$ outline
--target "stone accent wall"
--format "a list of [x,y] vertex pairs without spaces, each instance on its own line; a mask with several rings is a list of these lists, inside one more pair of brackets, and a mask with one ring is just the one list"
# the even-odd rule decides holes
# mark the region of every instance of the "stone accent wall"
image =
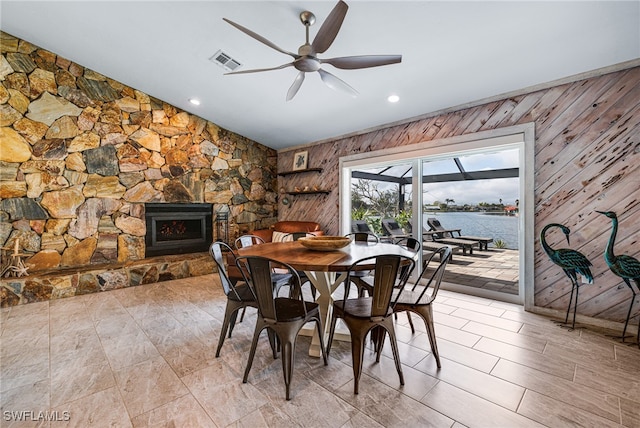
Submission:
[[238,235],[241,231],[270,226],[277,219],[276,169],[277,153],[273,150],[84,67],[5,33],[0,33],[1,48],[0,67],[0,246],[13,248],[17,239],[21,251],[34,254],[27,262],[31,273],[46,269],[117,263],[145,258],[145,242],[144,202],[206,202],[214,204],[214,211],[230,211],[230,236]]

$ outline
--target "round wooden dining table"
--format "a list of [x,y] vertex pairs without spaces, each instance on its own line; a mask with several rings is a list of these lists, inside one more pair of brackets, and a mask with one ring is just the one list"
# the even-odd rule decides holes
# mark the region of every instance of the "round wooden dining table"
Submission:
[[[298,240],[289,242],[274,242],[250,246],[238,250],[238,256],[257,256],[266,257],[288,264],[297,270],[304,271],[308,278],[318,291],[316,299],[320,309],[324,332],[325,344],[328,336],[332,310],[333,294],[346,277],[346,272],[352,264],[361,259],[388,254],[399,255],[411,258],[415,257],[415,253],[401,246],[389,243],[353,242],[347,246],[333,251],[319,251],[306,248]],[[313,335],[309,351],[310,356],[321,357],[319,342],[315,329],[310,328],[303,330],[303,334]],[[333,340],[350,340],[350,335],[346,328],[336,329]],[[369,270],[375,268],[375,261],[370,263],[359,265],[362,270]]]

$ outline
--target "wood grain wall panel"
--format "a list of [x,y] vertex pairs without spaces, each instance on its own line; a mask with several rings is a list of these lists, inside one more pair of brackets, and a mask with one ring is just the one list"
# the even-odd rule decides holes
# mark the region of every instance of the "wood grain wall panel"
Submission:
[[538,91],[516,98],[517,102],[516,106],[512,109],[510,113],[504,117],[500,123],[496,124],[496,127],[502,127],[507,126],[504,124],[514,124],[530,122],[532,120],[525,120],[520,122],[525,115],[530,112],[533,107],[538,104],[546,93],[545,91]]
[[500,123],[502,123],[506,117],[510,116],[512,111],[514,110],[521,101],[523,97],[519,97],[513,98],[506,99],[502,101],[499,107],[486,121],[479,129],[481,131],[494,129],[500,126]]
[[[619,115],[640,102],[640,85],[634,85],[623,78],[615,85],[611,85],[599,98],[587,99],[581,114],[577,114],[575,117],[569,116],[567,121],[560,123],[563,129],[562,134],[552,139],[554,144],[548,144],[536,154],[538,162],[542,163],[538,170],[542,180],[548,177],[553,176],[573,158],[578,156],[588,148],[589,136],[601,134],[613,126]],[[573,145],[579,149],[564,150],[569,145]],[[635,83],[640,81],[636,76]],[[538,138],[544,139],[543,135]],[[575,142],[579,144],[571,144]]]
[[576,89],[581,92],[573,101],[565,97],[566,105],[559,105],[555,112],[556,114],[553,121],[549,121],[548,126],[536,130],[536,138],[542,141],[547,141],[551,143],[539,146],[540,151],[536,153],[536,157],[542,155],[546,149],[551,149],[552,153],[544,155],[552,158],[554,153],[564,148],[562,134],[584,116],[588,116],[595,101],[610,88],[615,84],[615,81],[608,81],[601,79],[589,79],[593,81],[590,85],[583,85]]
[[[622,99],[605,112],[596,112],[600,120],[595,121],[579,135],[571,141],[592,141],[592,144],[571,144],[578,149],[572,150],[562,150],[553,160],[538,168],[537,171],[540,183],[537,201],[543,200],[557,190],[559,184],[578,174],[584,175],[583,169],[599,156],[598,151],[609,146],[608,140],[615,135],[619,139],[629,135],[630,129],[628,120],[638,120],[633,126],[637,126],[640,119],[630,113],[620,121],[623,107],[640,99],[640,84],[631,93]],[[617,121],[620,126],[615,126]]]
[[[293,153],[299,150],[309,150],[310,167],[320,166],[324,168],[322,174],[279,177],[279,188],[285,180],[289,189],[293,184],[303,188],[305,180],[331,190],[329,195],[293,197],[289,207],[279,206],[279,219],[302,219],[318,221],[329,234],[338,234],[339,179],[338,160],[343,156],[432,141],[436,144],[446,144],[446,138],[488,130],[533,122],[535,126],[535,212],[534,297],[536,306],[566,311],[571,288],[569,281],[561,270],[549,260],[540,247],[538,234],[544,225],[554,221],[571,227],[571,248],[580,249],[592,262],[596,283],[581,288],[579,314],[623,322],[628,308],[630,291],[617,288],[621,281],[610,272],[602,256],[611,228],[611,221],[593,210],[615,210],[621,221],[616,253],[640,257],[640,66],[629,69],[561,85],[385,128],[371,132],[281,152],[278,161],[278,171],[290,170]],[[549,236],[553,245],[565,247],[564,236],[558,233]]]

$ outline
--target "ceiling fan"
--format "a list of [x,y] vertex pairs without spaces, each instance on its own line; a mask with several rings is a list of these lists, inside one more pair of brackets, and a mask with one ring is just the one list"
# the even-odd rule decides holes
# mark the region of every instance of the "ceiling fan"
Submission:
[[340,57],[325,59],[318,58],[317,54],[324,53],[332,44],[340,29],[348,9],[348,5],[342,0],[336,4],[320,28],[312,43],[309,43],[309,27],[315,23],[315,16],[310,11],[305,11],[300,14],[300,19],[306,30],[306,41],[298,50],[297,54],[284,50],[265,38],[250,30],[226,18],[222,19],[247,35],[280,52],[291,56],[295,60],[277,67],[246,70],[225,74],[244,74],[282,69],[292,66],[296,68],[299,72],[287,93],[287,102],[295,97],[305,78],[305,72],[318,72],[323,82],[330,88],[343,91],[353,96],[358,95],[357,91],[341,79],[321,68],[322,64],[329,64],[340,69],[357,69],[374,67],[397,63],[401,63],[402,55],[367,55]]

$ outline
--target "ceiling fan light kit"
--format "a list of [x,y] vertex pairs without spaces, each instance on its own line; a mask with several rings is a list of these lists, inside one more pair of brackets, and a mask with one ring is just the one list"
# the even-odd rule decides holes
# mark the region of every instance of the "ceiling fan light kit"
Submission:
[[324,59],[318,58],[316,54],[322,54],[332,45],[342,25],[349,6],[343,1],[339,1],[322,24],[312,43],[309,43],[309,27],[315,23],[315,15],[309,11],[305,11],[300,14],[300,20],[305,27],[306,39],[305,44],[299,47],[297,54],[284,50],[267,39],[248,29],[226,18],[223,20],[246,34],[273,49],[292,57],[294,61],[276,67],[259,69],[243,70],[224,74],[243,74],[276,70],[293,66],[299,72],[287,93],[286,100],[288,101],[294,98],[301,86],[305,78],[305,74],[311,72],[318,72],[323,82],[330,88],[347,93],[352,96],[359,94],[355,89],[333,74],[321,68],[323,64],[328,64],[340,69],[358,69],[382,66],[401,62],[402,55],[370,55],[352,56]]

